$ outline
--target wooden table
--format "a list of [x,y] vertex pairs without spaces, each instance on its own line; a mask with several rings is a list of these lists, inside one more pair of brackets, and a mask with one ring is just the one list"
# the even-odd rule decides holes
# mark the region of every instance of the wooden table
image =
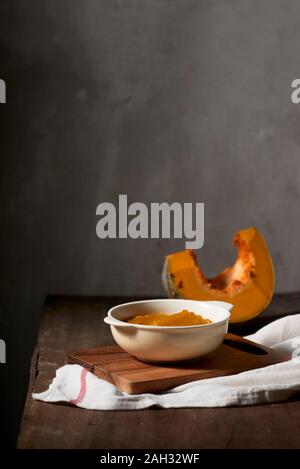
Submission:
[[[49,404],[31,400],[31,391],[39,392],[46,389],[53,378],[58,367],[64,364],[64,351],[110,344],[113,342],[109,328],[101,321],[110,306],[131,299],[125,298],[82,298],[50,297],[47,301],[42,319],[37,345],[32,360],[29,387],[18,442],[18,448],[108,448],[112,449],[145,448],[199,448],[300,448],[300,399],[279,404],[234,408],[198,409],[160,409],[154,408],[136,411],[91,411],[65,405]],[[277,295],[268,309],[256,323],[239,330],[241,334],[250,332],[283,315],[300,312],[300,294]]]

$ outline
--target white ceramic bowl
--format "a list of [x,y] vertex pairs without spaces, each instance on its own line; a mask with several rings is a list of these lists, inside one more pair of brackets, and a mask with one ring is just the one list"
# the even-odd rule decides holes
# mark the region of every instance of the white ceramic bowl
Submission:
[[[118,345],[128,353],[143,361],[156,362],[170,362],[195,359],[214,351],[222,342],[227,331],[231,308],[234,306],[229,303],[216,301],[200,301],[180,299],[154,299],[121,304],[110,309],[104,321],[110,325],[112,334]],[[126,321],[136,315],[156,313],[174,314],[184,309],[193,312],[211,320],[210,324],[191,326],[151,326],[136,324],[131,324]]]

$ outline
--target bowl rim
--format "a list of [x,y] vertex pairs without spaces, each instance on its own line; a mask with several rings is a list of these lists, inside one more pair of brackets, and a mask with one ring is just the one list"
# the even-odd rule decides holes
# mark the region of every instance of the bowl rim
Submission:
[[[116,318],[113,314],[116,309],[120,307],[128,306],[134,304],[149,303],[158,301],[162,302],[177,301],[191,301],[201,303],[214,303],[214,301],[209,301],[187,299],[173,298],[154,298],[152,299],[140,300],[118,304],[109,309],[106,316],[112,317],[115,321],[120,323],[121,328],[124,324],[128,325],[125,327],[131,328],[151,330],[163,330],[167,331],[172,330],[193,330],[201,328],[211,328],[220,325],[229,321],[231,315],[230,312],[234,305],[228,302],[222,302],[231,305],[230,309],[226,311],[224,307],[223,312],[227,316],[223,319],[218,320],[211,323],[205,324],[186,326],[158,326],[148,325],[129,323]],[[214,305],[221,309],[221,306]],[[117,327],[117,323],[116,325],[110,327]]]

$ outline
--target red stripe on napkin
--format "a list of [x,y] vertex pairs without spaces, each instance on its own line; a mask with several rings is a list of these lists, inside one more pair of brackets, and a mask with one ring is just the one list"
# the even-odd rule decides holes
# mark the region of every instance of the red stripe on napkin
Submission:
[[87,387],[86,383],[87,369],[83,368],[81,372],[80,381],[80,388],[78,396],[75,399],[71,400],[70,401],[71,404],[77,405],[82,402],[86,394]]

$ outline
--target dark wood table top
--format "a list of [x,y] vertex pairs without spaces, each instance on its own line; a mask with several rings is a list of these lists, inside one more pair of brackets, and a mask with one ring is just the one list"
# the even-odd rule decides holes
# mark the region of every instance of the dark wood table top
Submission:
[[[66,405],[50,404],[32,400],[31,393],[44,391],[55,376],[55,370],[64,364],[65,351],[111,344],[113,340],[108,327],[102,321],[109,307],[120,302],[131,301],[127,298],[97,298],[51,297],[47,300],[41,323],[37,345],[32,360],[29,387],[18,442],[18,448],[107,448],[111,449],[146,448],[199,448],[300,448],[300,399],[277,404],[230,408],[188,409],[162,409],[154,408],[136,411],[90,411]],[[255,322],[239,329],[241,335],[254,331],[263,325],[279,317],[300,312],[300,294],[276,295],[266,312]]]

